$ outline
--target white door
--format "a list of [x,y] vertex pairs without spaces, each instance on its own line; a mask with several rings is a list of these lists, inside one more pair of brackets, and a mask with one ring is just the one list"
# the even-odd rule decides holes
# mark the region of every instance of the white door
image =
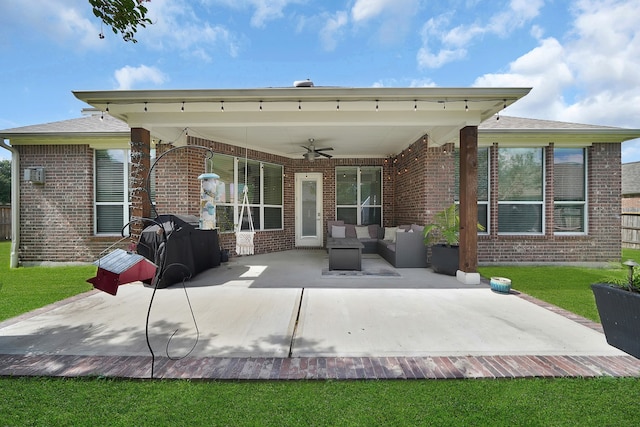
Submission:
[[297,247],[323,247],[323,229],[322,222],[323,218],[322,205],[323,198],[322,177],[322,173],[296,173],[295,178],[295,235]]

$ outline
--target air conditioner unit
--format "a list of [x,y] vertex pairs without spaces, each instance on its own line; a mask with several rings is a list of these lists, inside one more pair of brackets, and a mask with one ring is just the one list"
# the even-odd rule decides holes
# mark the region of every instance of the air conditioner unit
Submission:
[[29,168],[25,168],[24,173],[24,180],[30,182],[34,184],[44,184],[45,182],[44,167],[31,167]]

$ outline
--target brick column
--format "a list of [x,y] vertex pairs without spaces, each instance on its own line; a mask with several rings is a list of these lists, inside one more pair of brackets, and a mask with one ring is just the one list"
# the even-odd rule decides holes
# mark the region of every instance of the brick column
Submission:
[[459,270],[465,273],[476,273],[478,264],[477,259],[477,225],[478,221],[477,214],[477,159],[478,149],[477,126],[468,126],[460,130],[460,205],[459,209],[460,217],[460,227]]
[[[142,128],[131,128],[131,157],[132,163],[130,181],[131,211],[131,216],[148,218],[151,214],[151,207],[150,198],[146,191],[147,185],[146,179],[150,168],[150,146],[151,140],[149,131]],[[139,221],[131,222],[130,233],[132,242],[136,243],[138,240],[143,227],[143,223]]]

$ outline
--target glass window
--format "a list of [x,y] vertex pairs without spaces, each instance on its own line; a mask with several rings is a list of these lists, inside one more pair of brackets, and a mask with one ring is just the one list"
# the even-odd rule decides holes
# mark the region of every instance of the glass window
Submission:
[[498,233],[517,234],[541,234],[543,230],[543,205],[544,201],[543,160],[543,148],[498,148]]
[[[208,163],[207,170],[220,175],[218,190],[222,195],[216,210],[216,220],[218,228],[223,232],[229,232],[233,231],[243,200],[243,191],[246,183],[253,225],[255,230],[283,229],[283,166],[272,164],[225,155],[216,154]],[[243,231],[249,229],[248,216],[245,209],[242,227]]]
[[[485,228],[479,233],[488,233],[489,217],[489,147],[478,148],[478,164],[477,168],[478,174],[477,190],[478,216],[478,222]],[[460,184],[460,151],[456,150],[454,154],[455,170],[455,202],[459,204]]]
[[586,229],[586,173],[585,150],[581,148],[555,148],[554,153],[554,232],[559,233],[584,233]]
[[95,155],[95,234],[119,234],[129,217],[128,167],[129,161],[129,155],[127,150],[96,150]]
[[[95,234],[120,234],[124,225],[128,223],[130,218],[131,199],[130,201],[132,187],[144,187],[143,197],[147,197],[145,193],[147,189],[146,175],[132,179],[131,172],[134,166],[130,150],[121,149],[95,150]],[[149,199],[154,204],[155,196],[155,168],[151,172],[149,189],[150,193]],[[150,149],[150,165],[154,165],[156,149]]]
[[342,220],[346,223],[364,225],[375,224],[382,225],[382,168],[378,167],[336,167],[336,219]]

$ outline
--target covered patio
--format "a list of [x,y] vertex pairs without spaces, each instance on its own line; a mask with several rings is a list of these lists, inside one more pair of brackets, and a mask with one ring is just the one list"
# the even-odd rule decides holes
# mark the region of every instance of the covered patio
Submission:
[[[435,213],[451,203],[452,190],[443,188],[429,205],[427,200],[435,185],[426,178],[427,150],[459,148],[460,159],[459,205],[460,209],[460,246],[459,281],[478,284],[477,265],[477,177],[478,125],[526,95],[531,88],[352,88],[318,87],[304,83],[301,87],[253,89],[211,90],[125,91],[75,91],[73,95],[92,106],[126,122],[131,128],[132,149],[143,159],[138,173],[145,177],[149,167],[149,149],[156,144],[167,144],[171,147],[194,145],[200,142],[225,144],[225,149],[237,156],[259,153],[290,160],[284,174],[285,200],[300,200],[300,194],[286,194],[294,187],[294,174],[318,171],[318,162],[315,149],[330,148],[332,160],[330,167],[334,178],[336,165],[377,165],[384,168],[385,202],[382,225],[397,226],[399,220],[423,224]],[[284,240],[274,243],[270,234],[258,239],[258,253],[277,246],[279,250],[302,246],[300,216],[284,204]],[[312,221],[315,235],[312,246],[322,247],[326,220],[335,219],[335,195],[329,191],[335,185],[331,177],[323,190],[332,201],[320,202]],[[147,217],[151,216],[151,207],[141,188],[132,195],[134,216]],[[407,213],[398,208],[407,197],[416,198],[412,202],[418,208]],[[417,141],[422,142],[416,150],[426,154],[410,153]],[[415,164],[407,164],[409,157],[415,157]],[[327,180],[326,171],[320,173]]]

